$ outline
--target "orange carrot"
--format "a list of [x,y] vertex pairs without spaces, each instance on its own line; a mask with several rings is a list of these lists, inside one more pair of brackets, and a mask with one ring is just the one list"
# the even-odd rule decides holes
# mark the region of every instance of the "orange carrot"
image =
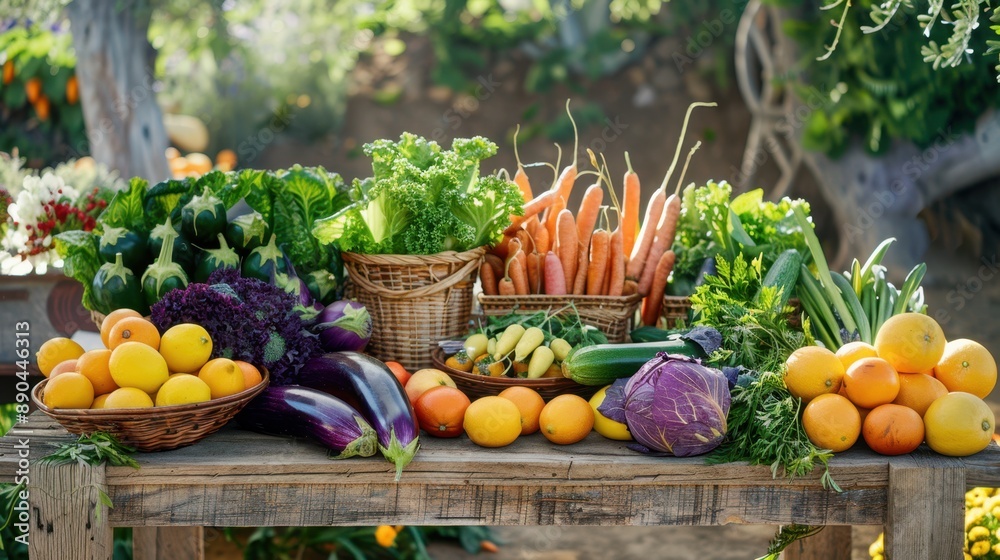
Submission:
[[668,278],[675,262],[675,254],[671,249],[662,254],[655,268],[655,273],[650,292],[646,298],[642,311],[642,321],[644,325],[655,326],[660,316],[664,294]]
[[539,224],[538,215],[529,218],[523,225],[524,229],[534,238],[536,234]]
[[632,250],[628,267],[626,271],[626,277],[637,281],[642,273],[643,267],[654,238],[659,219],[662,213],[666,197],[662,189],[658,189],[650,199],[647,205],[645,217]]
[[484,261],[480,267],[480,276],[483,293],[486,295],[498,295],[498,284],[492,267],[489,263]]
[[575,220],[571,211],[563,209],[557,217],[557,240],[556,251],[563,266],[564,276],[567,283],[575,279],[579,249],[577,230]]
[[548,216],[548,209],[559,199],[559,192],[553,189],[545,192],[524,205],[523,208],[523,214],[519,216],[514,215],[510,216],[511,224],[504,231],[505,234],[514,234],[526,220],[538,214],[545,209]]
[[492,253],[487,253],[484,258],[487,263],[491,265],[494,273],[494,278],[502,278],[504,273],[504,268],[505,268],[503,259]]
[[533,235],[536,250],[543,255],[548,252],[551,246],[551,238],[546,228],[539,223]]
[[480,551],[484,552],[495,553],[500,551],[498,545],[491,541],[487,540],[480,541]]
[[521,125],[517,125],[513,139],[513,146],[515,158],[517,165],[517,169],[513,181],[518,187],[522,194],[525,203],[529,202],[533,199],[533,195],[529,180],[519,157],[517,146],[517,137]]
[[588,248],[581,246],[578,252],[576,272],[571,292],[575,295],[584,295],[586,292],[587,284],[588,262]]
[[521,250],[526,252],[535,250],[534,241],[526,229],[522,229],[517,232],[516,237],[519,241]]
[[594,232],[591,243],[589,264],[587,276],[587,282],[586,295],[601,295],[605,278],[606,271],[609,259],[610,234],[607,230],[601,229]]
[[498,289],[499,295],[516,295],[514,284],[510,278],[502,278],[498,284]]
[[628,153],[626,151],[625,156],[628,170],[624,176],[624,188],[623,205],[621,221],[621,230],[623,234],[623,254],[631,254],[635,241],[639,226],[638,222],[641,192],[638,175],[633,171]]
[[529,293],[528,284],[528,280],[524,265],[518,255],[523,256],[523,252],[519,251],[514,257],[510,259],[508,274],[513,284],[515,295],[526,295]]
[[544,224],[548,232],[550,240],[557,240],[556,232],[558,217],[562,211],[566,209],[566,198],[559,197],[548,209],[544,220]]
[[543,257],[541,253],[536,251],[527,255],[527,261],[528,289],[531,294],[537,294],[541,293],[542,267]]
[[622,295],[627,296],[632,295],[638,293],[638,283],[633,279],[627,278],[624,283],[623,288]]
[[624,236],[620,227],[611,234],[610,251],[610,264],[609,285],[606,294],[612,296],[619,296],[623,295],[625,276],[625,259],[623,245]]
[[579,144],[579,136],[575,121],[570,110],[570,100],[567,98],[566,107],[566,111],[574,130],[574,146],[573,159],[572,163],[563,170],[557,181],[560,196],[564,199],[568,201],[577,177],[577,160]]
[[581,246],[584,250],[590,245],[590,239],[598,220],[603,200],[603,189],[599,181],[588,188],[581,202],[580,207],[576,215],[578,235],[578,239]]
[[557,255],[552,250],[546,253],[544,261],[544,293],[550,295],[566,295],[566,285],[565,278],[561,261]]

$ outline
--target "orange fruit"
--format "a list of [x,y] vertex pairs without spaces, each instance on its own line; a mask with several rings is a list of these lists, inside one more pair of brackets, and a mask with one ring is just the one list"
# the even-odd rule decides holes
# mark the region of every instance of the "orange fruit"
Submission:
[[424,392],[414,404],[414,411],[421,429],[425,430],[429,435],[436,437],[456,437],[462,434],[465,413],[471,402],[467,396],[459,389],[446,386],[438,386]]
[[106,401],[110,394],[104,394],[102,395],[96,396],[90,408],[93,409],[100,409],[104,408],[105,401]]
[[847,396],[856,406],[867,408],[874,408],[880,405],[891,403],[898,395],[900,383],[899,376],[894,368],[885,360],[881,358],[862,358],[854,363],[848,370],[844,379]]
[[911,408],[894,404],[885,404],[872,409],[864,421],[862,432],[865,441],[873,451],[885,455],[899,455],[909,453],[915,450],[924,440],[924,423],[919,414]]
[[3,85],[7,85],[11,83],[15,76],[15,68],[14,63],[12,59],[8,59],[3,66],[2,77],[2,81]]
[[990,352],[980,343],[966,339],[956,339],[947,343],[943,354],[940,360],[934,368],[934,374],[950,392],[967,392],[983,399],[991,393],[997,382],[997,364]]
[[933,450],[947,456],[968,456],[983,450],[990,442],[996,427],[996,420],[993,411],[981,398],[967,392],[952,392],[935,401],[928,409],[924,416],[927,444]]
[[134,310],[126,308],[114,310],[108,314],[102,322],[100,328],[101,338],[102,342],[106,348],[110,348],[110,332],[116,323],[122,319],[130,317],[141,318],[141,314]]
[[67,360],[79,358],[84,352],[83,346],[74,341],[65,337],[57,337],[48,340],[41,345],[36,353],[36,364],[41,373],[45,376],[49,376],[53,368],[60,363]]
[[875,347],[863,341],[854,341],[841,346],[835,353],[840,360],[844,367],[845,371],[856,361],[863,358],[872,357],[878,357]]
[[798,349],[791,354],[786,361],[785,384],[791,394],[807,402],[822,394],[838,392],[843,381],[845,373],[845,369],[838,357],[828,349],[817,346],[807,346]]
[[49,119],[51,109],[51,103],[48,97],[42,94],[33,105],[37,116],[43,122]]
[[557,444],[571,444],[582,440],[590,433],[593,428],[595,420],[594,412],[588,401],[577,395],[569,394],[564,394],[556,397],[547,403],[541,411],[539,419],[540,429],[544,436],[550,441]]
[[473,401],[466,410],[463,423],[463,427],[470,440],[483,447],[502,447],[514,442],[521,433],[521,416],[518,407],[510,400],[497,396],[487,396]]
[[400,362],[389,361],[384,363],[394,375],[404,388],[412,375]]
[[25,84],[25,89],[27,101],[33,104],[38,101],[42,94],[42,81],[37,77],[31,77]]
[[498,396],[505,398],[513,402],[518,408],[520,413],[521,429],[521,435],[528,435],[539,431],[539,420],[541,412],[545,405],[544,399],[540,396],[538,392],[530,388],[521,386],[514,386],[501,391]]
[[861,433],[861,420],[860,415],[855,405],[846,398],[837,394],[823,394],[810,401],[803,411],[802,422],[805,433],[812,443],[821,448],[837,452],[845,451],[854,445]]
[[69,77],[66,84],[65,96],[68,104],[73,105],[77,103],[79,96],[79,87],[77,79],[75,75]]
[[246,389],[243,370],[232,360],[225,358],[217,358],[207,362],[198,373],[198,377],[208,384],[211,391],[211,398],[216,399],[236,394]]
[[67,372],[54,377],[50,377],[45,386],[43,396],[43,402],[47,407],[55,409],[89,409],[92,405],[94,398],[93,386],[87,378],[81,374],[74,372]]
[[246,389],[253,387],[262,382],[263,378],[261,373],[258,368],[247,362],[238,360],[233,361],[240,367],[244,377],[244,384]]
[[143,318],[129,317],[125,317],[116,322],[109,332],[109,339],[108,348],[113,350],[123,343],[130,342],[140,342],[158,350],[161,338],[158,330],[152,322]]
[[78,359],[68,359],[70,360],[65,360],[53,367],[49,374],[49,378],[55,377],[57,375],[64,373],[77,371],[77,367]]
[[111,376],[109,367],[112,351],[107,349],[96,349],[84,353],[77,361],[77,371],[89,379],[93,385],[96,394],[102,395],[113,391],[119,387]]
[[938,379],[922,373],[899,373],[900,386],[898,394],[893,403],[909,407],[916,411],[922,417],[930,405],[937,399],[947,394],[948,390]]
[[893,316],[886,321],[878,331],[874,343],[879,357],[888,361],[897,372],[914,373],[930,373],[940,360],[944,352],[946,341],[945,336],[939,324],[932,318],[923,314],[910,312]]

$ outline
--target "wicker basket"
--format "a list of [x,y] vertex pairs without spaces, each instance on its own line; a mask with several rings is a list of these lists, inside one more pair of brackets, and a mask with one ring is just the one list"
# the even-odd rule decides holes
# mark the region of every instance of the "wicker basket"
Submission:
[[397,255],[370,255],[344,252],[342,256],[352,284],[352,296],[366,307],[373,320],[373,334],[367,348],[367,352],[384,361],[391,360],[399,362],[412,371],[431,366],[431,350],[438,340],[462,335],[467,331],[472,309],[472,296],[473,288],[485,249],[478,248],[463,253],[447,252],[423,256]]
[[[627,343],[635,312],[641,300],[638,294],[618,297],[602,296],[564,295],[559,296],[543,295],[495,296],[480,294],[478,298],[485,316],[493,316],[506,315],[512,313],[534,313],[540,311],[554,311],[565,307],[572,301],[583,323],[597,327],[607,336],[610,343]],[[571,314],[573,309],[568,309],[561,314]]]
[[[671,329],[678,327],[681,322],[689,326],[691,325],[690,315],[692,304],[689,297],[685,296],[673,296],[665,295],[663,299],[662,316],[665,324],[664,328]],[[788,305],[792,306],[793,310],[788,316],[788,320],[790,325],[795,328],[801,328],[801,315],[802,311],[800,299],[792,297],[788,301]]]
[[32,391],[32,402],[43,412],[57,421],[68,431],[75,434],[86,434],[102,431],[115,435],[120,441],[141,451],[165,451],[189,445],[198,441],[220,429],[248,403],[265,389],[269,382],[269,374],[266,368],[261,368],[263,380],[253,387],[235,395],[195,404],[133,409],[51,409],[43,404],[42,397],[47,379],[37,384]]
[[575,394],[588,399],[599,390],[600,386],[592,386],[582,385],[568,378],[558,377],[530,379],[511,377],[493,377],[476,374],[455,369],[445,364],[446,355],[443,349],[437,347],[432,352],[432,358],[434,367],[447,373],[461,390],[473,400],[480,397],[497,395],[502,391],[510,387],[519,386],[527,387],[535,390],[547,401],[561,394]]

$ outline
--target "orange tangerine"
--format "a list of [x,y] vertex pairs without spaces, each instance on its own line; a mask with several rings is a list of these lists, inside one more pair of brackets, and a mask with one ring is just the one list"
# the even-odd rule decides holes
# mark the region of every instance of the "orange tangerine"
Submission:
[[109,341],[108,348],[113,350],[122,344],[129,342],[139,342],[147,345],[157,351],[159,348],[161,338],[158,330],[153,323],[143,318],[129,317],[125,317],[116,322],[109,332]]

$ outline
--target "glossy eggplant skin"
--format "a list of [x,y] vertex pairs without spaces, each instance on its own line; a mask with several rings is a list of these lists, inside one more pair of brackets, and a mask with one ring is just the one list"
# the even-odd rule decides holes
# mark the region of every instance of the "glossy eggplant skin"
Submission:
[[284,386],[270,386],[248,404],[236,417],[238,423],[244,428],[264,434],[313,439],[331,450],[331,457],[339,459],[358,455],[366,458],[376,453],[378,444],[374,429],[364,419],[360,413],[342,400],[322,391],[294,385]]
[[376,431],[380,450],[387,460],[396,464],[398,481],[404,466],[411,461],[418,448],[419,427],[411,404],[402,386],[385,364],[367,355],[355,352],[333,352],[312,358],[304,364],[299,373],[298,384],[332,394],[355,406]]

